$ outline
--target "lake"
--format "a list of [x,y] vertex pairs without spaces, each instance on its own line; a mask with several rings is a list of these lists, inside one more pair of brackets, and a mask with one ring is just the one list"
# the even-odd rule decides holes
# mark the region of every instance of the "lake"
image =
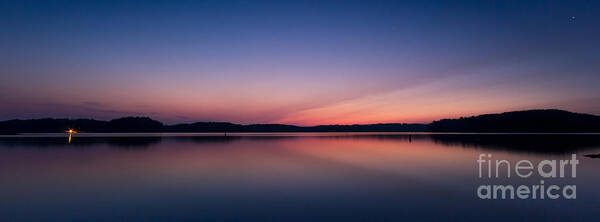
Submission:
[[[415,133],[277,133],[189,134],[73,134],[70,143],[64,134],[35,134],[0,137],[0,221],[132,221],[198,220],[221,221],[381,221],[417,220],[504,221],[595,221],[600,207],[600,159],[588,158],[583,155],[600,153],[600,134],[437,134]],[[492,155],[488,160],[506,160],[513,165],[520,160],[529,160],[535,164],[543,160],[570,160],[575,153],[578,161],[576,177],[572,177],[569,164],[564,178],[543,178],[535,172],[530,178],[520,178],[509,170],[500,172],[500,178],[487,178],[487,168],[483,168],[484,176],[480,179],[479,154]],[[540,185],[540,179],[547,185],[576,185],[576,199],[531,199],[480,199],[477,189],[482,185]]]

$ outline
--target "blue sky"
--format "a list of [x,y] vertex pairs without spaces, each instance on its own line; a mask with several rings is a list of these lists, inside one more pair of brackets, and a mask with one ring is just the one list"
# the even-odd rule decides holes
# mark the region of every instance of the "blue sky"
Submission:
[[0,119],[51,117],[86,117],[106,119],[129,115],[145,115],[168,122],[213,121],[288,123],[304,125],[336,123],[403,122],[427,122],[438,118],[535,108],[559,108],[573,111],[600,114],[600,76],[599,15],[600,3],[595,1],[248,1],[1,1],[0,6],[0,50],[0,103],[5,104],[0,112]]

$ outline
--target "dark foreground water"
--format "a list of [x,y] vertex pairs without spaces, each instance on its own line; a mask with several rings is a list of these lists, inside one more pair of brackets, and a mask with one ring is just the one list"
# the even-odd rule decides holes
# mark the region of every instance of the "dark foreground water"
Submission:
[[[75,135],[70,143],[64,135],[37,135],[0,137],[0,221],[165,221],[169,220],[290,221],[454,220],[469,221],[598,221],[600,205],[600,159],[587,158],[582,155],[600,153],[600,135],[473,135],[333,133],[329,134],[231,134],[226,137],[220,134],[135,134]],[[511,171],[511,178],[506,178],[506,170],[499,172],[501,178],[487,178],[487,168],[483,168],[484,178],[479,178],[477,159],[482,154],[492,154],[492,160],[507,160],[514,165],[519,160],[529,160],[535,164],[542,160],[566,160],[576,153],[578,161],[576,178],[571,178],[571,165],[565,165],[565,178],[543,178],[536,173],[524,180]],[[542,179],[546,185],[576,185],[576,200],[566,198],[483,200],[476,195],[479,185],[539,185]]]

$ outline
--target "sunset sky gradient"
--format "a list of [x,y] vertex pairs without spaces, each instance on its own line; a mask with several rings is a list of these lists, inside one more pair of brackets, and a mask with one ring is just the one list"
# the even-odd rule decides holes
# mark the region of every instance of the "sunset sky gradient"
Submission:
[[91,1],[0,1],[0,120],[19,118],[58,117],[107,119],[135,115],[147,116],[169,123],[204,121],[226,121],[238,123],[281,123],[303,125],[392,122],[429,122],[435,119],[534,108],[555,108],[600,115],[600,1],[401,1]]

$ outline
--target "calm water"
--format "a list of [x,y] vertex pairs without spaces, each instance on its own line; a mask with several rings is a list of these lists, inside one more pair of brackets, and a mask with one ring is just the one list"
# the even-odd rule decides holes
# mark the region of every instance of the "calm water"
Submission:
[[[125,221],[138,220],[151,221],[204,219],[209,220],[333,221],[346,220],[471,220],[562,221],[567,220],[596,221],[600,207],[600,159],[587,158],[584,154],[600,153],[600,135],[520,135],[358,134],[340,133],[318,134],[231,134],[226,137],[220,134],[76,134],[69,143],[64,135],[29,135],[18,137],[0,137],[0,221],[17,221],[94,220]],[[536,163],[544,159],[556,160],[569,159],[574,152],[579,160],[576,178],[545,179],[546,184],[572,184],[577,186],[577,199],[480,200],[475,192],[480,184],[539,185],[540,176],[524,180],[518,177],[485,179],[478,178],[477,159],[480,153],[492,154],[494,159],[505,159],[514,164],[524,158]]]

